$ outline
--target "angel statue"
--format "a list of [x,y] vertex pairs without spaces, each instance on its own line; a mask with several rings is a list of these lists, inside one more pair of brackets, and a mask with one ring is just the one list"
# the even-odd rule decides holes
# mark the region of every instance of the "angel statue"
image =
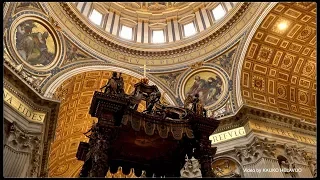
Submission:
[[186,160],[184,167],[180,170],[180,174],[182,178],[202,178],[202,174],[201,173],[199,161],[192,156],[191,160],[190,158],[189,160],[187,154],[185,162]]

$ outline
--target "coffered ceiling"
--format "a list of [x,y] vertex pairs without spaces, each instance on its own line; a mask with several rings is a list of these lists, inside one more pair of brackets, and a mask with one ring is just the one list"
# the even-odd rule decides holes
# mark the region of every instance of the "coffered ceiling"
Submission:
[[241,77],[241,89],[244,102],[251,105],[258,106],[285,114],[298,117],[314,123],[316,115],[316,2],[296,2],[294,3],[280,3],[275,6],[266,17],[257,30],[249,46],[243,66]]

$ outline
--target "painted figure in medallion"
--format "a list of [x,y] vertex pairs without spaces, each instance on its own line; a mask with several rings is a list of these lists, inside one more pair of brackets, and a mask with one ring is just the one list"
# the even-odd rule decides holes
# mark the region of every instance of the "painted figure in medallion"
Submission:
[[210,105],[217,101],[222,93],[223,89],[222,79],[214,73],[210,72],[201,72],[194,75],[194,80],[192,83],[192,77],[187,81],[185,91],[187,96],[189,95],[194,96],[198,93],[200,101],[206,106]]
[[16,47],[19,54],[23,60],[30,64],[34,66],[45,66],[49,64],[53,61],[55,53],[55,45],[52,37],[44,26],[32,20],[29,20],[22,23],[17,27],[16,32]]

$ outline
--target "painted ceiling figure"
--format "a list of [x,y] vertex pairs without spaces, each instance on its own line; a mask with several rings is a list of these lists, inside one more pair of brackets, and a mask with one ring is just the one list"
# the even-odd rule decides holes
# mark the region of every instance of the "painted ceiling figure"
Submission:
[[200,78],[200,76],[195,76],[195,80],[194,83],[187,94],[191,94],[189,95],[194,96],[197,94],[199,94],[199,96],[202,96],[202,93],[200,93],[202,89],[205,84],[205,80]]
[[216,101],[221,93],[222,80],[218,77],[214,78],[215,77],[209,77],[207,81],[203,79],[202,80],[199,76],[195,76],[195,81],[194,83],[187,94],[188,95],[195,96],[193,95],[198,94],[201,102],[206,105],[211,104]]
[[218,76],[217,78],[209,77],[204,87],[202,99],[201,99],[204,104],[208,104],[212,102],[217,101],[218,98],[221,93],[221,88],[222,82],[220,78]]
[[16,40],[17,44],[17,48],[20,54],[23,58],[25,60],[32,65],[42,65],[42,66],[50,63],[49,61],[53,58],[53,54],[49,52],[47,46],[46,42],[48,37],[49,37],[49,33],[47,32],[33,32],[32,28],[37,27],[33,22],[28,22],[21,24],[17,29]]

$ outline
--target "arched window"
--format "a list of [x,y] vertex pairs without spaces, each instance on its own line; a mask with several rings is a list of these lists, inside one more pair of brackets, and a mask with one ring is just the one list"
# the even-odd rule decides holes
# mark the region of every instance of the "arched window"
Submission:
[[214,18],[216,21],[220,19],[225,16],[226,12],[220,3],[219,5],[212,10],[212,11]]
[[164,43],[165,41],[164,35],[164,31],[162,30],[153,30],[152,33],[152,43]]
[[195,26],[193,22],[183,25],[184,33],[185,37],[188,37],[194,35],[196,33]]
[[102,14],[98,11],[95,9],[93,9],[89,17],[90,21],[91,21],[95,24],[100,26],[102,21]]
[[125,26],[126,25],[122,25],[121,27],[120,36],[121,37],[125,39],[132,40],[133,34],[133,28]]

